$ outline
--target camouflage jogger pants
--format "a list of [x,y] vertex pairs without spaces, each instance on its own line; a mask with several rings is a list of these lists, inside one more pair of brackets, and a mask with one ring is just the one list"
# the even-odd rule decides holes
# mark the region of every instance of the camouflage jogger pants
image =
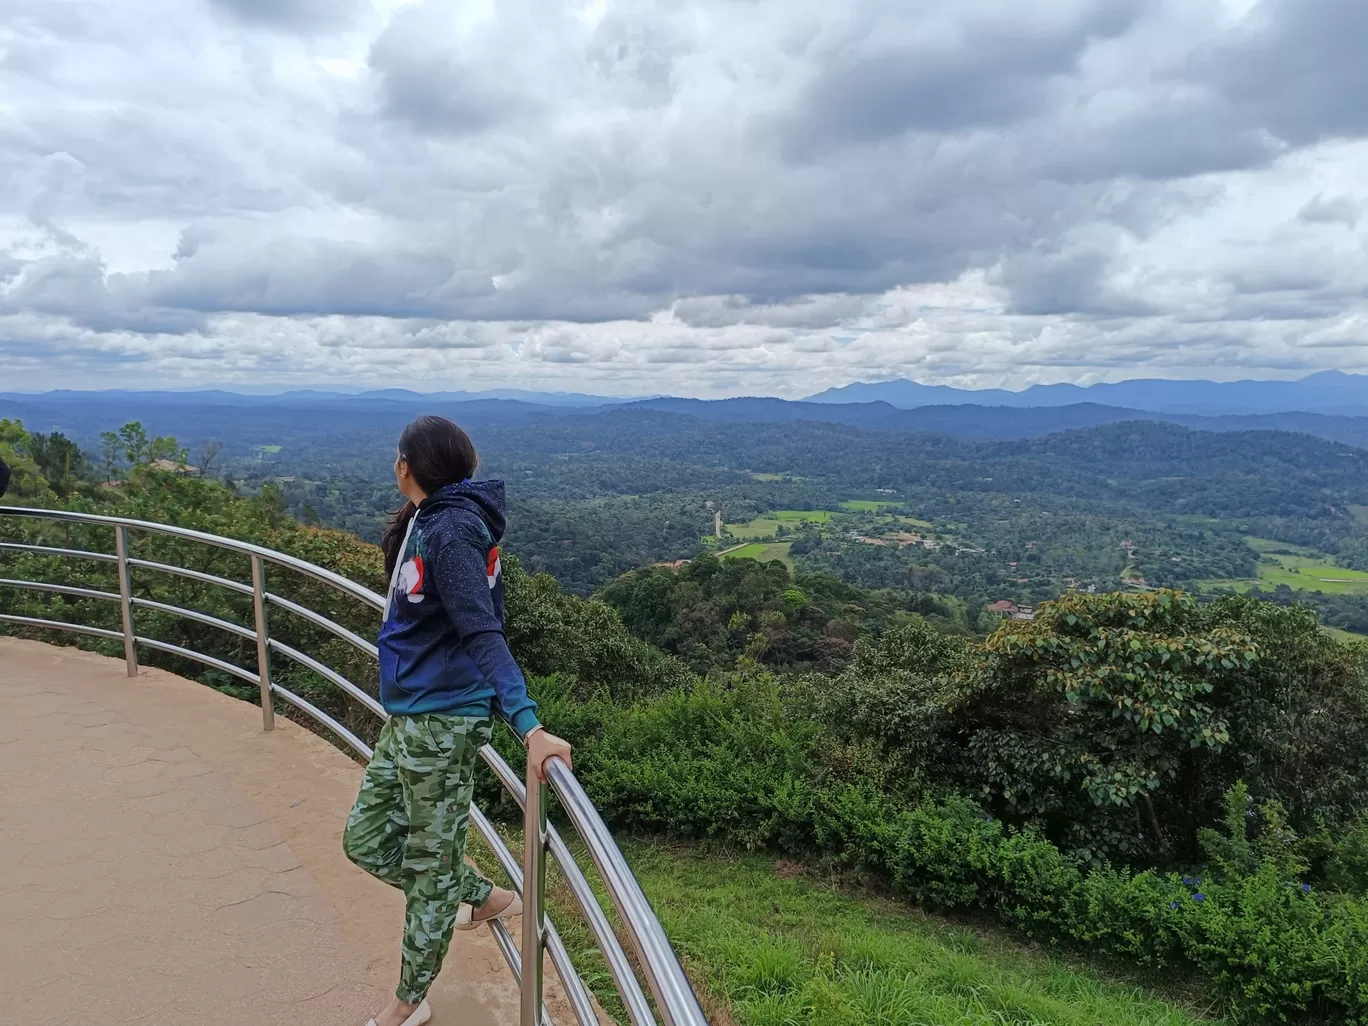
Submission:
[[344,849],[350,860],[381,880],[403,890],[407,898],[398,999],[415,1004],[423,1000],[442,965],[454,927],[458,906],[462,901],[478,906],[487,899],[493,886],[463,862],[478,749],[489,740],[492,723],[489,718],[433,714],[391,717],[382,729],[344,833]]

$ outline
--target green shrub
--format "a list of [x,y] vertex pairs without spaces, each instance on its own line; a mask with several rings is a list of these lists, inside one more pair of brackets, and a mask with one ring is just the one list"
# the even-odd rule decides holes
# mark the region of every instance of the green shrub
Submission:
[[1332,890],[1357,895],[1368,893],[1368,816],[1356,821],[1340,838],[1334,839],[1326,835],[1326,841],[1320,846],[1324,849],[1321,872],[1317,875]]
[[[1222,830],[1203,832],[1210,868],[1202,875],[1083,865],[1032,829],[1007,826],[961,795],[894,796],[880,784],[878,770],[855,762],[833,771],[826,728],[793,712],[783,685],[769,676],[748,676],[625,705],[603,698],[581,701],[562,682],[536,682],[549,726],[577,740],[577,771],[609,823],[623,829],[715,840],[823,860],[884,877],[898,894],[936,909],[983,908],[1037,940],[1120,956],[1163,970],[1194,966],[1233,1016],[1248,1022],[1368,1022],[1368,902],[1310,886],[1300,876],[1308,862],[1276,803],[1252,806],[1242,785],[1226,795]],[[767,1004],[783,996],[771,991],[755,998]]]

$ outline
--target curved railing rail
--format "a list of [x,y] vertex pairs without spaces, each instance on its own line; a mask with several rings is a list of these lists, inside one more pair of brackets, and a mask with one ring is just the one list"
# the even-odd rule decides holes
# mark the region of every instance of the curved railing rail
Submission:
[[[273,607],[329,632],[373,659],[377,647],[340,623],[267,589],[267,565],[301,574],[381,612],[384,598],[340,575],[284,553],[211,534],[152,522],[56,510],[4,507],[0,516],[110,527],[114,553],[18,542],[0,542],[0,553],[15,552],[116,564],[118,592],[22,579],[0,578],[0,586],[119,603],[123,630],[14,614],[0,614],[0,622],[122,640],[128,675],[137,675],[139,646],[201,663],[259,687],[264,730],[274,728],[274,699],[279,698],[331,732],[367,759],[372,749],[343,723],[271,679],[272,653],[310,669],[381,720],[386,716],[378,701],[346,677],[306,653],[270,637],[269,612]],[[660,923],[597,810],[569,768],[559,758],[550,763],[545,785],[530,771],[523,781],[494,749],[486,745],[480,753],[498,780],[524,811],[524,853],[519,863],[485,815],[472,805],[471,820],[524,900],[522,943],[519,948],[502,922],[491,922],[491,931],[521,990],[520,1026],[541,1026],[552,1023],[543,1001],[543,955],[549,953],[578,1024],[590,1026],[600,1021],[591,997],[545,907],[546,853],[555,860],[599,948],[633,1026],[707,1026],[707,1020]],[[195,610],[134,596],[133,570],[176,575],[252,598],[254,625],[250,628]],[[255,643],[256,672],[208,654],[136,634],[136,613],[141,609],[181,617]],[[170,536],[248,556],[251,564],[251,584],[180,566],[132,557],[128,532]],[[633,965],[565,841],[548,819],[548,801],[552,791],[585,844],[619,917],[655,1006],[646,996]]]

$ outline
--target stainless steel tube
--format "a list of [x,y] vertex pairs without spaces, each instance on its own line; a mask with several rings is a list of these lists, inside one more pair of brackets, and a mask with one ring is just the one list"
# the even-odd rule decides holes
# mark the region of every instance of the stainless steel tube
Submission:
[[92,524],[125,525],[137,530],[177,537],[247,554],[256,554],[278,565],[289,568],[329,585],[378,610],[384,607],[384,598],[347,578],[298,558],[263,547],[202,532],[154,522],[59,510],[24,507],[6,507],[2,514],[51,520]]
[[537,778],[536,769],[529,760],[526,782],[526,799],[524,811],[524,840],[521,997],[520,1026],[537,1026],[543,999],[545,912],[545,879],[547,804],[547,787]]
[[258,660],[258,672],[264,731],[274,730],[273,698],[270,677],[270,649],[267,613],[265,572],[263,556],[252,552],[251,559],[253,586],[253,599]]
[[[547,823],[548,851],[556,861],[601,952],[633,1026],[656,1026],[657,1021],[627,956],[590,885],[554,824]],[[525,811],[526,805],[525,786],[507,762],[491,746],[487,745],[479,752],[506,790]],[[553,942],[547,938],[553,958],[557,957]]]
[[[575,970],[563,940],[559,935],[554,922],[548,914],[546,918],[545,949],[550,956],[565,989],[567,997],[581,1026],[598,1026],[599,1020],[593,1001],[583,980]],[[485,841],[520,897],[524,890],[522,869],[502,838],[477,806],[473,802],[470,808],[470,823]],[[549,834],[554,837],[554,829],[549,827]]]
[[582,787],[562,760],[552,759],[547,764],[548,776],[565,811],[583,838],[616,908],[627,930],[658,1007],[667,1026],[707,1026],[707,1021],[697,998],[654,912],[603,821]]
[[117,568],[127,676],[136,677],[138,672],[129,565],[128,560],[127,530],[122,524],[114,527],[115,535]]

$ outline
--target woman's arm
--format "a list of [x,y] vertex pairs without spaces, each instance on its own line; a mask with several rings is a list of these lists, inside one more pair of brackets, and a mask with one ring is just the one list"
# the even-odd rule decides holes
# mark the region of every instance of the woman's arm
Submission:
[[444,534],[431,556],[433,577],[440,599],[469,654],[495,691],[495,709],[524,741],[539,724],[535,703],[528,694],[525,678],[509,650],[502,624],[497,616],[486,572],[487,538],[478,525],[466,516],[449,517],[453,528]]

